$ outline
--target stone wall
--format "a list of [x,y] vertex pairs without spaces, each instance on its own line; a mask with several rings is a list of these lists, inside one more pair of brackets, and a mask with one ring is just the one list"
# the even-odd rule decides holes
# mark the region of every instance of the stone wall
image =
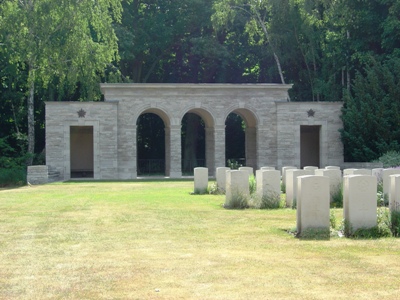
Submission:
[[[269,84],[100,84],[106,102],[46,102],[46,162],[52,169],[60,174],[60,179],[69,179],[71,171],[70,158],[70,126],[92,126],[94,147],[94,179],[132,179],[137,177],[137,121],[140,115],[146,113],[155,113],[165,122],[166,176],[177,178],[181,177],[181,121],[186,113],[195,113],[204,120],[206,135],[206,161],[211,177],[216,168],[225,166],[225,122],[228,115],[233,112],[241,116],[246,124],[246,155],[247,165],[257,169],[264,166],[280,167],[284,165],[300,165],[300,125],[321,125],[321,167],[328,165],[340,165],[343,161],[343,151],[338,130],[341,126],[340,113],[341,103],[331,103],[287,102],[287,92],[291,85]],[[314,112],[312,116],[308,114]]]
[[60,178],[65,180],[70,178],[70,126],[93,126],[94,154],[94,179],[118,179],[117,158],[118,154],[117,149],[117,145],[118,121],[117,117],[118,111],[118,103],[112,102],[46,102],[46,164],[60,174]]
[[341,141],[339,129],[343,127],[340,117],[342,104],[341,102],[285,102],[287,103],[276,102],[277,112],[277,117],[278,121],[277,136],[278,145],[277,150],[277,168],[287,165],[291,165],[300,167],[300,125],[317,126],[321,126],[320,131],[320,167],[324,167],[330,165],[336,165],[341,166],[343,163],[343,145]]
[[44,184],[48,182],[48,166],[46,165],[35,165],[33,166],[28,166],[27,169],[27,183],[30,184]]

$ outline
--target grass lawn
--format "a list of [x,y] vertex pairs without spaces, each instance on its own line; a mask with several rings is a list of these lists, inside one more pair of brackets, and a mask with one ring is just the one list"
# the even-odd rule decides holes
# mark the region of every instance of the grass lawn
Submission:
[[[176,181],[170,182],[101,182],[61,183],[0,190],[0,299],[375,299],[400,299],[400,239],[355,240],[337,237],[322,241],[298,240],[285,231],[296,226],[296,212],[290,209],[270,210],[227,210],[221,207],[225,196],[205,195],[190,195],[194,182]],[[336,210],[339,221],[342,217],[342,210]]]

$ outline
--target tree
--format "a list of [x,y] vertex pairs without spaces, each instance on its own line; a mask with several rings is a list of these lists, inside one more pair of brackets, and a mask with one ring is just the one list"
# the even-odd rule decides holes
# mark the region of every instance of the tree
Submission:
[[383,154],[389,151],[400,151],[400,55],[400,51],[397,51],[397,56],[392,57],[383,63],[376,61],[365,70],[365,75],[359,72],[356,77],[354,84],[354,94],[347,94],[342,112],[342,118],[344,125],[341,135],[342,141],[345,146],[344,151],[346,161],[370,161],[378,158]]
[[107,64],[116,58],[117,52],[117,40],[112,27],[113,20],[119,20],[121,11],[120,0],[105,0],[83,1],[75,0],[67,1],[39,0],[5,0],[2,4],[0,13],[1,17],[0,31],[3,38],[2,43],[9,57],[9,64],[19,65],[26,70],[27,77],[28,153],[32,154],[28,164],[32,164],[32,158],[35,151],[35,114],[34,99],[37,86],[47,87],[48,85],[56,82],[59,93],[68,94],[73,92],[80,86],[81,99],[93,99],[98,88],[99,77],[103,72]]
[[260,35],[263,37],[261,41],[262,43],[266,43],[270,49],[275,61],[281,83],[285,85],[285,79],[280,60],[274,40],[272,40],[268,27],[268,23],[271,16],[271,3],[267,0],[254,1],[250,0],[219,0],[214,2],[214,10],[215,12],[212,18],[216,26],[220,27],[234,22],[238,14],[244,14],[249,17],[247,24],[247,29],[252,39],[254,35]]

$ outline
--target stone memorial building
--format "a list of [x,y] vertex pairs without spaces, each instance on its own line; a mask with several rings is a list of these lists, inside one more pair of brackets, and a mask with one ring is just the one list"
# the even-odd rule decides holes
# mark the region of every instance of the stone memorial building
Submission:
[[165,138],[158,143],[164,143],[163,176],[178,178],[182,176],[182,120],[187,112],[200,116],[204,124],[205,156],[204,166],[210,170],[208,175],[214,175],[216,167],[226,167],[226,136],[225,123],[229,114],[234,113],[240,116],[245,124],[245,163],[255,169],[265,166],[280,168],[285,165],[323,167],[329,165],[343,165],[343,150],[339,130],[342,126],[340,115],[342,102],[288,102],[288,90],[292,85],[270,84],[101,84],[101,90],[104,95],[104,102],[46,102],[46,164],[51,172],[57,172],[62,180],[78,177],[98,179],[133,179],[138,177],[138,163],[140,159],[137,149],[138,120],[142,114],[151,113],[160,117],[164,125]]

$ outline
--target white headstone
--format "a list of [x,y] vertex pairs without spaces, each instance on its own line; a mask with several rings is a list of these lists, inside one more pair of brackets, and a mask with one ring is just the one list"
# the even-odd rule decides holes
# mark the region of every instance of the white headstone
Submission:
[[371,169],[356,169],[353,174],[354,175],[365,175],[372,176],[372,173]]
[[305,176],[301,176],[297,178],[298,183],[297,204],[297,231],[300,236],[305,230],[309,229],[326,230],[329,234],[330,222],[330,206],[329,183],[329,178],[324,176],[307,175]]
[[266,167],[261,167],[260,171],[261,170],[275,170],[275,167],[264,166]]
[[286,187],[286,174],[287,170],[294,169],[298,169],[297,167],[291,166],[286,166],[282,167],[282,182]]
[[400,169],[384,169],[382,172],[383,188],[383,192],[386,197],[389,197],[390,191],[390,175],[400,174]]
[[377,177],[378,181],[381,181],[382,179],[382,174],[383,168],[375,168],[373,169],[372,170],[372,175]]
[[326,166],[325,169],[329,169],[332,170],[330,169],[336,170],[340,170],[340,167],[338,166]]
[[314,175],[313,171],[309,170],[291,169],[290,169],[286,171],[286,183],[287,181],[286,190],[286,206],[288,207],[292,207],[297,199],[297,177],[307,175]]
[[267,196],[276,197],[280,198],[281,189],[280,184],[280,171],[278,170],[257,170],[256,173],[256,177],[257,195],[260,197]]
[[251,167],[239,167],[240,172],[241,171],[245,171],[248,172],[250,178],[251,175],[254,175],[254,169]]
[[320,176],[324,176],[329,177],[330,186],[330,190],[331,200],[333,195],[338,192],[341,187],[342,179],[341,170],[339,169],[317,169],[319,170],[315,170],[315,175]]
[[400,174],[395,174],[397,175],[390,175],[390,182],[391,184],[389,198],[389,209],[392,211],[400,211]]
[[355,168],[347,168],[343,170],[343,176],[353,175],[355,170],[358,170]]
[[226,198],[225,203],[230,203],[233,197],[237,195],[241,195],[245,197],[250,197],[249,183],[248,178],[249,178],[248,171],[236,170],[232,170],[230,171],[226,171]]
[[370,175],[349,175],[344,177],[343,186],[343,211],[346,222],[348,221],[350,233],[360,228],[370,228],[377,225],[377,177]]
[[216,170],[216,180],[218,188],[219,189],[225,191],[226,187],[226,171],[232,170],[228,167],[218,167]]
[[312,176],[313,175],[315,174],[315,170],[319,169],[318,167],[314,166],[306,166],[304,167],[303,168],[303,169],[308,171],[312,171],[313,172]]
[[208,168],[201,167],[197,167],[195,168],[194,169],[194,192],[197,193],[204,193],[207,191],[208,185]]

